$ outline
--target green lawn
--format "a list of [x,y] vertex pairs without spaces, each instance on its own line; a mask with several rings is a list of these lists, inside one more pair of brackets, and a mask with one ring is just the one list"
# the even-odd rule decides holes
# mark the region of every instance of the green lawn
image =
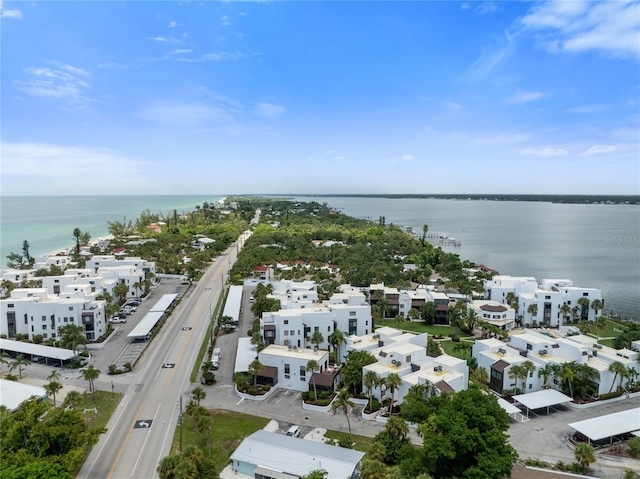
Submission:
[[91,393],[83,394],[76,407],[76,410],[90,409],[95,407],[97,410],[97,414],[90,412],[84,413],[85,418],[90,428],[103,428],[105,427],[123,395],[122,393],[115,393],[112,398],[112,392],[95,390],[95,402]]
[[[361,436],[357,435],[352,435],[351,437],[354,444],[354,449],[363,452],[367,453],[369,448],[373,441],[372,437]],[[339,440],[342,438],[348,438],[349,434],[337,431],[329,430],[325,433],[325,437],[330,439]]]
[[[211,432],[211,456],[216,466],[218,475],[229,462],[230,456],[244,438],[256,431],[265,427],[268,423],[269,419],[227,411],[208,411],[213,420],[213,426]],[[183,446],[194,445],[200,448],[207,457],[209,453],[205,434],[195,431],[192,419],[185,414],[183,428]],[[180,427],[177,426],[172,445],[172,454],[180,451]]]
[[[430,326],[423,322],[404,321],[400,323],[391,319],[386,319],[384,320],[376,320],[376,326],[379,327],[386,326],[402,330],[419,333],[427,332],[430,335],[434,335],[447,336],[452,333],[451,327],[439,325]],[[468,337],[468,335],[458,329],[458,335],[461,337]]]

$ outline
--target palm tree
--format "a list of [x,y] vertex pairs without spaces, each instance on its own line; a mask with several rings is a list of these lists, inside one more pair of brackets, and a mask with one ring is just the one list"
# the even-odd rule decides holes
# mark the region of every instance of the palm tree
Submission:
[[574,368],[575,361],[570,363],[565,363],[560,371],[561,376],[563,384],[567,383],[569,388],[570,396],[573,400],[573,393],[572,382],[575,376],[573,366]]
[[581,311],[580,316],[582,319],[588,319],[588,310],[590,303],[589,299],[586,297],[580,297],[577,301],[578,305],[582,306],[581,307]]
[[473,335],[473,331],[475,327],[478,320],[478,316],[477,312],[472,306],[467,309],[465,320],[465,326],[469,334]]
[[315,360],[309,360],[306,366],[306,372],[310,372],[311,374],[312,383],[314,392],[314,397],[317,401],[317,393],[315,381],[313,374],[314,373],[320,369],[320,367],[317,361]]
[[30,361],[25,358],[23,354],[18,354],[13,362],[11,362],[9,370],[12,372],[16,369],[20,370],[19,371],[19,378],[22,379],[22,370],[31,363],[30,362]]
[[576,446],[575,451],[575,457],[579,464],[585,469],[592,463],[596,461],[595,451],[592,445],[585,442],[581,442]]
[[73,231],[73,235],[76,241],[76,245],[75,250],[76,255],[79,255],[80,251],[80,239],[82,235],[82,233],[80,229],[76,227]]
[[380,379],[374,371],[368,370],[363,377],[363,384],[367,391],[367,394],[369,398],[369,407],[373,411],[372,399],[372,395],[373,389],[377,386]]
[[206,393],[203,388],[199,387],[195,387],[192,391],[192,396],[193,398],[196,402],[199,407],[201,400],[205,399],[206,395]]
[[324,343],[324,338],[322,334],[319,330],[315,330],[312,335],[310,340],[312,344],[314,344],[316,348],[319,348],[319,346],[323,341]]
[[336,362],[340,362],[340,346],[346,339],[344,333],[338,329],[335,329],[328,337],[328,341],[336,352]]
[[534,303],[531,303],[527,309],[527,311],[531,316],[533,322],[533,316],[537,316],[538,309],[538,305]]
[[482,367],[479,367],[472,371],[472,379],[477,382],[484,385],[488,384],[489,378],[488,372],[486,368]]
[[157,468],[158,476],[159,474],[160,479],[172,479],[177,476],[175,476],[175,470],[180,458],[177,454],[172,454],[162,458]]
[[398,437],[404,439],[408,436],[409,432],[409,428],[405,420],[399,417],[390,417],[385,426],[385,430],[393,437]]
[[451,335],[456,336],[457,328],[459,327],[461,320],[461,314],[459,309],[455,307],[451,306],[448,309],[448,317],[449,323],[453,331]]
[[56,369],[53,369],[47,378],[50,381],[57,381],[59,380],[61,376],[60,375]]
[[523,393],[526,393],[526,387],[527,379],[532,373],[536,371],[537,367],[536,366],[532,361],[528,360],[522,364],[523,374],[524,374],[523,383]]
[[608,371],[614,373],[614,377],[612,383],[609,393],[611,393],[614,386],[619,375],[622,379],[627,372],[626,366],[619,361],[615,361],[609,365]]
[[64,386],[60,383],[55,381],[53,381],[44,385],[43,387],[47,393],[47,394],[52,396],[53,398],[53,404],[55,408],[56,406],[56,395],[63,387]]
[[81,394],[77,391],[73,390],[68,392],[63,402],[63,406],[69,406],[73,407],[81,403],[82,398]]
[[385,386],[391,391],[392,399],[391,403],[390,412],[391,413],[393,412],[393,408],[395,401],[395,390],[402,384],[402,380],[400,376],[396,373],[390,373],[385,379]]
[[213,424],[213,418],[207,414],[199,418],[198,423],[198,430],[204,432],[205,432],[208,451],[209,458],[211,455],[211,431]]
[[517,386],[518,380],[525,379],[526,377],[526,373],[523,368],[522,365],[516,364],[512,365],[509,369],[508,374],[510,378],[515,380],[516,388],[517,391]]
[[7,365],[10,363],[5,359],[11,356],[7,353],[5,352],[1,352],[3,353],[0,353],[0,364],[3,364]]
[[333,401],[331,406],[334,416],[337,410],[342,410],[344,413],[348,423],[349,433],[350,437],[352,435],[349,417],[349,409],[354,407],[355,403],[350,400],[350,393],[345,389],[341,389],[338,393],[336,397]]
[[571,314],[571,308],[568,304],[564,303],[560,308],[559,312],[560,312],[563,318],[565,323],[566,323]]
[[90,392],[91,390],[93,398],[95,401],[95,393],[94,380],[98,378],[100,374],[100,370],[96,369],[91,363],[83,372],[83,378],[89,382]]
[[248,371],[248,374],[253,375],[254,379],[254,388],[257,387],[257,376],[264,372],[265,368],[263,364],[257,359],[256,359],[250,363]]
[[554,375],[554,368],[552,364],[546,364],[545,367],[538,370],[538,377],[543,377],[543,386],[545,386],[549,378]]
[[603,309],[603,305],[604,306],[601,300],[600,299],[596,299],[591,302],[591,307],[594,311],[594,316],[597,317],[598,315],[599,310]]
[[595,321],[594,325],[597,333],[597,342],[599,342],[599,338],[600,334],[601,333],[605,331],[607,327],[607,321],[605,317],[603,316],[599,316]]
[[424,224],[422,230],[423,234],[422,235],[422,240],[421,240],[423,247],[425,244],[425,240],[428,230],[429,229],[427,224]]
[[29,252],[30,246],[29,242],[25,239],[23,242],[23,249],[24,257],[26,261],[28,264],[32,264],[32,259]]

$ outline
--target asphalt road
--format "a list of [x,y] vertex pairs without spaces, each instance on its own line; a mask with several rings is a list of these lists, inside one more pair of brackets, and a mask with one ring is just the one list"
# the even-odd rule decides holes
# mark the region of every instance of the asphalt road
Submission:
[[93,449],[77,477],[103,479],[151,478],[158,477],[156,468],[161,458],[169,454],[172,440],[180,412],[180,398],[186,406],[192,387],[189,378],[203,339],[209,324],[208,320],[221,292],[230,266],[235,260],[239,248],[234,244],[214,262],[201,279],[183,299],[136,365],[133,379],[126,389],[124,396],[107,426],[107,431]]

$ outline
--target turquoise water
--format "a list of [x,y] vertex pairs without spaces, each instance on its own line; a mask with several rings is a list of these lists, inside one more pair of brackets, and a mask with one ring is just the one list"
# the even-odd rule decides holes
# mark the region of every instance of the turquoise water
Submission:
[[[570,279],[578,286],[600,288],[605,299],[605,311],[614,310],[627,317],[640,318],[640,205],[563,204],[517,201],[470,201],[435,199],[405,199],[330,197],[296,197],[302,201],[325,202],[351,216],[376,220],[385,215],[386,222],[412,227],[421,234],[423,224],[428,224],[431,233],[445,233],[461,242],[460,247],[444,246],[445,250],[459,254],[461,258],[484,264],[504,274],[536,277],[538,281],[549,278]],[[149,210],[153,213],[191,210],[206,201],[210,203],[217,201],[221,196],[187,196],[1,197],[0,237],[3,267],[10,251],[21,253],[23,240],[29,240],[32,255],[45,254],[74,245],[73,229],[77,227],[84,231],[89,231],[94,239],[107,234],[107,221],[135,220],[142,211]]]
[[75,242],[72,231],[77,227],[84,232],[88,231],[94,240],[108,234],[108,221],[136,220],[142,212],[148,210],[152,213],[171,214],[175,208],[179,212],[193,210],[195,206],[205,202],[214,203],[222,197],[214,196],[35,196],[3,196],[0,200],[0,233],[2,266],[6,266],[6,256],[11,252],[22,253],[22,246],[24,239],[30,243],[30,255],[35,256],[49,253],[72,246]]

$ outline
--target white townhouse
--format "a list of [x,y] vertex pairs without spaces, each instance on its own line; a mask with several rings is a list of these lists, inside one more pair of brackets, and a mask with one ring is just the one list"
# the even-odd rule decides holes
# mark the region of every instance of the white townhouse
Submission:
[[2,270],[2,281],[8,281],[18,285],[24,281],[36,279],[35,272],[37,271],[34,269],[23,270],[21,269],[11,269],[7,268]]
[[[546,383],[544,376],[538,376],[539,371],[550,365],[561,365],[574,361],[579,364],[585,364],[596,370],[599,376],[593,385],[599,395],[617,389],[621,384],[622,379],[609,370],[610,365],[616,361],[621,363],[628,369],[637,368],[638,352],[626,349],[618,350],[599,344],[591,337],[584,335],[577,335],[560,338],[551,337],[536,331],[525,329],[524,333],[511,336],[509,343],[505,343],[496,339],[477,340],[472,349],[472,356],[478,361],[478,366],[486,369],[489,373],[491,389],[502,395],[504,390],[516,388],[516,380],[509,376],[509,371],[512,366],[529,360],[536,366],[536,370],[530,373],[526,381],[526,392],[534,392],[548,385],[560,390],[560,379],[548,377]],[[518,380],[517,388],[522,386],[522,381]]]
[[303,392],[308,391],[313,387],[311,383],[312,372],[307,370],[307,366],[309,361],[313,360],[317,362],[319,367],[319,374],[330,372],[328,351],[320,349],[301,348],[297,347],[272,344],[266,347],[258,353],[258,359],[266,369],[261,376],[271,375],[274,380],[274,384],[284,388]]
[[149,273],[156,274],[156,267],[155,262],[146,260],[139,257],[125,257],[118,260],[115,255],[95,255],[91,258],[86,260],[85,267],[94,270],[94,273],[98,273],[100,268],[108,268],[124,266],[130,266],[141,270],[143,275],[143,280]]
[[[561,326],[567,318],[574,318],[583,320],[594,321],[601,311],[596,311],[590,306],[596,300],[603,302],[600,290],[593,288],[575,287],[572,281],[567,279],[545,279],[538,285],[533,277],[515,277],[498,275],[484,282],[485,299],[506,303],[508,294],[513,293],[518,301],[518,309],[516,313],[516,319],[521,321],[525,325]],[[565,304],[572,312],[563,314],[562,310]],[[530,307],[535,304],[534,310]]]
[[430,301],[429,291],[436,289],[430,286],[429,288],[421,288],[413,290],[401,290],[399,294],[399,314],[408,320],[412,320],[409,316],[409,310],[414,309],[419,310],[426,302]]
[[46,256],[39,256],[35,257],[34,269],[39,270],[39,269],[48,268],[52,266],[56,266],[64,270],[67,267],[73,262],[71,256],[53,255],[48,255]]
[[275,312],[264,312],[260,322],[261,335],[266,345],[275,344],[286,346],[291,345],[299,348],[312,347],[311,339],[314,332],[319,331],[323,337],[323,341],[318,346],[323,349],[329,349],[328,337],[334,330],[340,330],[346,335],[364,335],[372,331],[371,309],[363,293],[348,287],[343,288],[342,292],[335,294],[327,301],[321,303],[317,302],[317,294],[314,282],[279,282],[274,285],[274,294],[269,296],[280,299],[282,309]]
[[68,324],[75,324],[82,327],[85,335],[89,341],[95,340],[107,331],[107,321],[104,309],[106,301],[95,300],[91,293],[89,284],[71,291],[66,291],[59,295],[49,294],[45,288],[16,289],[11,292],[11,296],[7,299],[0,300],[0,334],[5,334],[9,338],[13,338],[18,334],[27,334],[31,340],[34,335],[41,334],[44,340],[59,337],[58,328]]
[[515,328],[515,316],[516,312],[510,305],[491,300],[474,300],[470,305],[476,312],[478,318],[504,330],[509,331]]
[[89,285],[90,293],[94,293],[97,295],[104,293],[108,293],[114,298],[114,286],[119,283],[117,279],[106,279],[101,276],[94,275],[90,269],[69,269],[64,272],[64,275],[56,276],[48,276],[42,278],[42,287],[46,289],[49,294],[59,294],[63,291],[67,291],[70,288],[77,288],[83,285]]
[[[410,388],[416,384],[432,384],[440,392],[452,392],[467,389],[468,383],[468,367],[466,361],[446,355],[442,355],[436,358],[427,356],[426,349],[428,333],[419,334],[405,333],[394,328],[384,327],[378,329],[373,333],[360,337],[352,336],[347,339],[346,352],[353,350],[358,351],[367,351],[375,357],[377,361],[363,368],[363,375],[372,370],[380,379],[386,379],[392,372],[401,377],[402,383],[395,393],[396,403],[401,404]],[[382,402],[381,390],[377,388],[372,394]],[[391,397],[390,391],[386,391],[383,397]]]

